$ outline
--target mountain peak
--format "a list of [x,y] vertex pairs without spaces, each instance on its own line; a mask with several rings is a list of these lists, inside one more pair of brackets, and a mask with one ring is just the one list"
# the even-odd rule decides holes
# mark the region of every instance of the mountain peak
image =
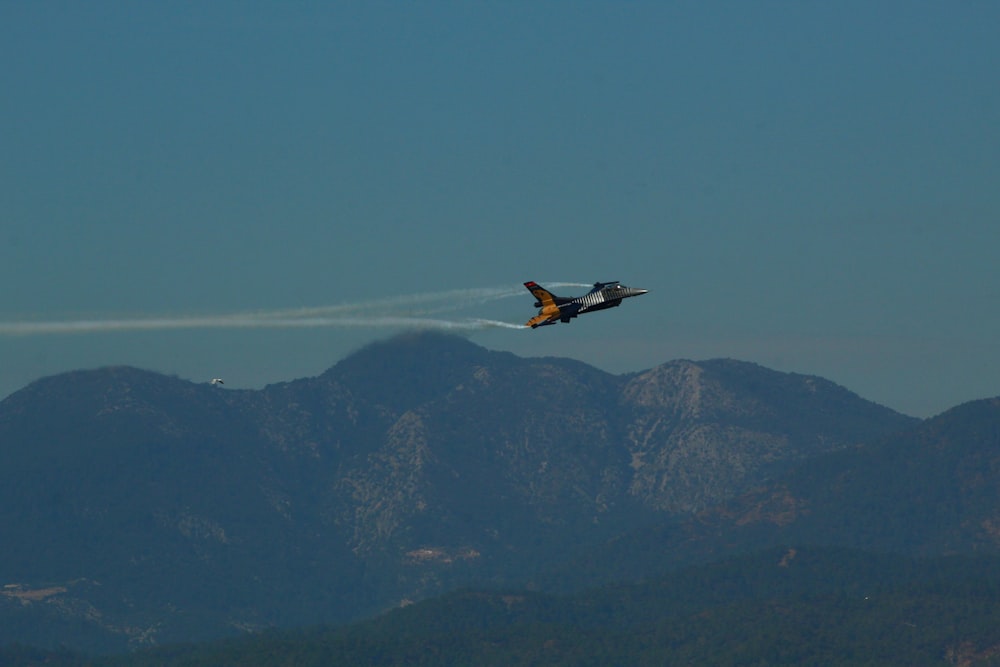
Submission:
[[129,366],[121,365],[68,372],[42,378],[33,382],[0,402],[11,411],[29,410],[44,405],[44,409],[65,415],[114,410],[141,403],[173,402],[176,398],[197,390],[197,385],[179,378]]
[[516,360],[513,354],[492,352],[460,336],[432,331],[417,331],[405,333],[367,345],[344,359],[323,374],[323,378],[332,378],[346,386],[358,397],[384,406],[398,412],[409,409],[452,388],[461,382],[479,366],[486,364],[491,359]]

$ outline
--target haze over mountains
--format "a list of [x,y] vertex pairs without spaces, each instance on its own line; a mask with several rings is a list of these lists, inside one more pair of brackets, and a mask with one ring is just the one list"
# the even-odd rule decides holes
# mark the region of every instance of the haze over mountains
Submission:
[[125,367],[72,372],[40,380],[0,402],[0,587],[0,644],[13,641],[105,651],[173,641],[206,639],[265,627],[351,621],[460,587],[505,585],[564,591],[615,580],[637,580],[682,567],[787,544],[827,545],[926,556],[1000,551],[1000,399],[970,403],[923,422],[872,403],[820,377],[781,373],[737,360],[673,361],[641,373],[616,377],[576,361],[493,352],[456,337],[422,332],[372,344],[320,375],[251,391],[233,391]]

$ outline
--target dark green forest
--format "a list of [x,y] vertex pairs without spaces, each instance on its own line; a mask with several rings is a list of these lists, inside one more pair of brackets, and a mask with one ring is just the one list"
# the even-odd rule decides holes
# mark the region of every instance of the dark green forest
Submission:
[[1000,558],[948,557],[924,560],[838,549],[782,548],[686,570],[653,581],[608,586],[571,595],[556,596],[527,591],[464,590],[398,609],[369,621],[347,626],[267,631],[237,639],[194,645],[167,646],[123,655],[94,657],[64,652],[48,653],[22,647],[9,647],[0,653],[0,664],[13,666],[48,665],[55,667],[183,667],[220,666],[273,667],[323,665],[698,665],[1000,665]]

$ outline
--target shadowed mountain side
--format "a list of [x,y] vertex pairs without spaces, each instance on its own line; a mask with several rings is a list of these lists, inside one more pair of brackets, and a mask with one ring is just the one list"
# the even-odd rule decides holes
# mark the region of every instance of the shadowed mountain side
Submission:
[[[216,635],[226,627],[258,627],[283,622],[296,605],[341,598],[355,600],[359,585],[347,582],[361,570],[340,537],[316,530],[317,516],[304,501],[301,480],[289,471],[289,458],[260,438],[257,425],[231,405],[241,395],[129,368],[71,373],[40,381],[1,404],[0,522],[5,540],[0,565],[10,595],[0,596],[0,605],[17,602],[47,608],[49,626],[61,615],[89,620],[96,629],[140,645],[149,641]],[[338,577],[324,576],[330,562],[337,563]],[[314,594],[307,580],[329,588]],[[40,590],[56,591],[52,596],[34,594]]]
[[[676,512],[684,515],[746,492],[792,462],[826,451],[842,450],[916,422],[818,378],[784,374],[737,361],[672,362],[640,374],[616,377],[576,361],[552,358],[527,359],[483,349],[460,337],[412,333],[362,349],[318,377],[271,385],[260,391],[232,391],[124,367],[79,371],[41,380],[0,402],[0,525],[2,533],[0,614],[19,620],[29,610],[50,628],[61,622],[134,645],[207,636],[262,626],[349,620],[458,586],[523,580],[608,540]],[[67,630],[64,645],[76,645],[80,632]]]

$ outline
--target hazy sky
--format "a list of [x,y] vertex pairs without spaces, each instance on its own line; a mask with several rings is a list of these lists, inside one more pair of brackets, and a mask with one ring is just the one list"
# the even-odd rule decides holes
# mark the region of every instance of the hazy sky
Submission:
[[[225,324],[232,314],[379,302],[361,316],[407,316],[417,312],[401,296],[468,288],[519,288],[524,280],[578,282],[616,279],[652,292],[615,309],[539,330],[490,329],[469,336],[489,349],[575,358],[616,373],[643,370],[671,360],[728,357],[833,380],[869,399],[918,417],[934,414],[967,400],[1000,394],[1000,97],[1000,2],[855,2],[125,2],[3,2],[0,7],[0,235],[0,398],[45,374],[112,364],[130,364],[200,382],[219,375],[237,389],[318,374],[363,344],[399,330],[383,320],[376,326],[165,328],[182,317]],[[165,322],[141,331],[11,334],[13,323],[138,319]],[[536,312],[527,293],[428,316],[453,320],[479,316],[520,324]]]

